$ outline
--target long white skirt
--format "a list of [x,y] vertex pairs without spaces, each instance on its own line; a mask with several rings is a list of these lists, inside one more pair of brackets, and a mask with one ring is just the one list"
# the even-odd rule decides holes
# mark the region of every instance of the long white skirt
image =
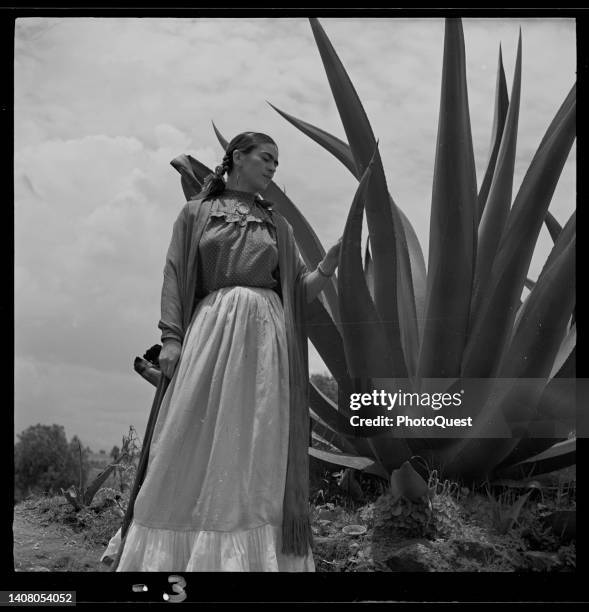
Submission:
[[[220,289],[209,294],[199,303],[187,332],[175,372],[162,401],[154,432],[145,479],[137,496],[118,571],[315,571],[311,548],[306,556],[281,554],[282,507],[286,475],[289,425],[289,382],[287,342],[283,306],[276,292],[265,288],[234,286]],[[101,559],[114,558],[120,548],[120,529],[111,540]]]

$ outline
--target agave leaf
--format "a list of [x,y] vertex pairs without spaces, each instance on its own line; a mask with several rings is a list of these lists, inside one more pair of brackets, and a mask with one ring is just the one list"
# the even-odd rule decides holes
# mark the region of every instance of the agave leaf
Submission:
[[562,230],[562,228],[558,222],[552,214],[548,210],[545,219],[545,223],[551,237],[554,243],[555,243],[559,235]]
[[363,471],[367,473],[372,473],[388,480],[388,473],[381,468],[373,459],[365,457],[360,457],[343,453],[332,453],[311,447],[308,451],[310,455],[327,462],[346,467]]
[[548,449],[538,454],[518,463],[503,469],[501,471],[497,470],[496,476],[506,478],[518,478],[547,473],[575,464],[576,460],[576,438],[572,438],[555,444]]
[[[561,105],[549,127],[543,137],[536,153],[543,147],[547,140],[554,132],[556,128],[562,120],[566,111],[575,103],[576,95],[576,82],[571,88],[567,96]],[[554,243],[555,243],[563,229],[554,216],[547,210],[545,220],[545,224]],[[575,322],[575,310],[573,310],[571,325]],[[545,267],[550,264],[547,260]]]
[[477,219],[477,224],[482,217],[494,172],[507,114],[509,103],[506,80],[502,59],[501,45],[500,45],[496,84],[495,105],[490,154],[488,163],[477,199],[477,208],[478,212]]
[[[311,409],[316,413],[326,427],[330,429],[346,440],[339,448],[342,452],[350,452],[378,460],[378,456],[374,447],[367,438],[370,436],[375,436],[378,432],[374,431],[370,428],[358,428],[351,425],[350,420],[352,414],[344,401],[339,401],[339,407],[323,394],[311,381],[310,392],[309,396]],[[353,448],[353,452],[352,451],[349,445]],[[368,435],[361,435],[364,433]],[[349,402],[349,396],[347,398]]]
[[539,276],[539,280],[545,272],[547,270],[551,267],[553,263],[567,246],[576,236],[576,211],[573,211],[564,227],[557,237],[554,244],[542,269]]
[[[418,284],[420,291],[416,292],[413,283],[413,274],[418,275],[420,271],[419,264],[414,267],[409,256],[407,236],[412,230],[411,225],[407,229],[407,234],[404,230],[404,222],[399,209],[389,196],[394,224],[397,234],[395,238],[397,254],[397,291],[398,323],[400,327],[401,344],[405,360],[408,377],[414,380],[417,373],[417,367],[419,355],[420,337],[424,322],[426,279],[425,274]],[[417,243],[417,236],[413,238]]]
[[535,156],[523,180],[510,213],[493,266],[488,289],[481,297],[479,313],[475,318],[470,337],[463,358],[463,376],[472,378],[493,376],[499,364],[499,360],[510,337],[517,304],[521,295],[536,241],[553,193],[575,136],[575,105],[572,104],[565,116]]
[[478,243],[477,248],[473,303],[472,310],[476,314],[481,295],[484,295],[501,236],[510,210],[512,194],[516,149],[521,87],[521,71],[522,57],[521,34],[520,30],[513,83],[510,102],[505,125],[500,145],[495,169],[485,208],[478,227]]
[[321,421],[324,426],[340,436],[341,442],[338,446],[339,451],[373,458],[374,460],[379,461],[374,448],[366,438],[360,437],[358,431],[350,423],[350,418],[351,414],[344,403],[340,402],[341,410],[328,398],[310,381],[310,389],[309,400],[311,409]]
[[316,433],[324,441],[335,447],[335,450],[340,450],[354,455],[358,455],[358,453],[354,446],[343,436],[342,436],[326,425],[318,416],[311,412],[311,416],[313,421],[312,428],[313,433]]
[[215,134],[224,151],[226,151],[227,148],[229,143],[224,137],[218,129],[215,124],[214,121],[211,121]]
[[576,378],[576,345],[570,353],[562,366],[558,371],[552,378]]
[[[362,265],[361,240],[363,202],[373,167],[379,151],[375,148],[374,156],[359,184],[350,211],[344,232],[340,254],[340,264],[339,294],[345,355],[351,377],[364,380],[364,384],[373,377],[387,378],[393,371],[404,369],[404,357],[401,346],[397,343],[397,353],[393,354],[383,331],[383,327],[370,295],[364,276]],[[372,456],[382,465],[385,470],[390,470],[409,454],[409,448],[404,440],[394,440],[387,435],[380,435],[380,429],[375,427],[365,429],[358,426],[357,432],[365,437]],[[362,416],[368,416],[366,410]]]
[[[204,164],[187,154],[182,154],[173,159],[170,163],[181,175],[187,179],[187,182],[195,186],[199,185],[198,191],[200,191],[200,187],[204,181],[205,177],[213,171]],[[193,197],[197,192],[196,192],[189,197]]]
[[328,427],[338,434],[349,436],[355,434],[354,430],[349,421],[351,414],[346,406],[342,406],[339,410],[337,405],[320,391],[314,383],[310,380],[309,395],[309,403],[311,408],[324,423]]
[[459,376],[460,364],[466,339],[471,301],[476,245],[475,209],[477,196],[475,168],[468,105],[463,32],[460,19],[446,19],[441,98],[432,199],[429,256],[424,330],[419,359],[419,378],[442,378]]
[[546,131],[541,141],[535,154],[537,156],[556,130],[559,128],[559,125],[562,120],[576,103],[576,83],[574,83],[568,93],[565,99],[559,108],[555,116]]
[[[569,312],[574,299],[574,287],[571,287],[570,276],[574,271],[574,241],[559,257],[538,283],[530,297],[525,325],[522,320],[500,370],[500,376],[518,378],[534,378],[537,382],[534,387],[529,389],[521,401],[516,395],[508,393],[496,408],[506,414],[509,421],[527,430],[537,414],[540,402],[546,389],[542,379],[547,378],[550,373],[566,327]],[[501,460],[508,456],[517,445],[517,440],[513,439],[498,440],[494,450],[495,455],[503,454]]]
[[311,431],[311,441],[309,445],[311,447],[330,452],[340,452],[338,448],[332,444],[316,433],[313,427]]
[[[377,441],[375,446],[370,439],[371,437],[378,438],[380,433],[375,428],[367,427],[355,427],[351,425],[350,418],[353,414],[347,407],[347,403],[340,400],[339,407],[328,398],[311,382],[309,399],[311,408],[317,415],[325,426],[346,440],[339,448],[343,451],[351,453],[350,444],[353,449],[353,453],[373,458],[379,462],[379,452],[383,453],[383,446],[388,452],[388,461],[393,462],[399,458],[399,452],[403,458],[409,450],[403,439],[397,442],[390,439]],[[349,401],[349,395],[345,398]],[[385,466],[387,460],[385,457]]]
[[[491,378],[480,378],[474,390],[476,396],[472,398],[473,392],[468,396],[471,400],[469,404],[480,408],[473,419],[473,425],[469,430],[469,437],[456,439],[449,445],[438,450],[435,458],[443,468],[446,477],[459,477],[465,480],[486,478],[493,468],[503,460],[510,449],[507,445],[511,443],[513,431],[502,408],[506,398],[513,387]],[[516,386],[514,391],[520,391],[520,396],[512,392],[511,401],[524,401],[531,399],[529,389]],[[536,393],[540,396],[541,387]]]
[[[571,344],[572,336],[576,337],[576,325],[575,329],[571,329],[559,349],[559,354],[554,362],[560,364],[559,368],[553,367],[549,381],[540,400],[537,411],[539,419],[548,418],[565,423],[573,428],[577,427],[576,420],[579,416],[577,400],[576,355],[576,342],[569,353],[568,350]],[[561,365],[561,357],[568,353]]]
[[355,89],[342,63],[317,18],[309,18],[310,24],[326,73],[329,83],[351,150],[358,177],[363,174],[373,155],[376,141],[367,116]]
[[320,300],[314,300],[305,306],[305,321],[307,334],[309,339],[315,347],[338,384],[340,389],[346,392],[351,392],[352,386],[347,368],[342,338],[332,319]]
[[567,333],[559,349],[551,371],[548,378],[553,378],[562,368],[573,352],[576,346],[577,335],[576,330],[576,324],[573,324]]
[[[201,190],[204,177],[212,171],[205,166],[201,164],[188,155],[183,154],[171,160],[170,164],[181,174],[181,184],[187,201],[191,199],[198,194]],[[196,168],[194,162],[196,162]]]
[[[373,177],[369,183],[365,205],[372,252],[374,271],[375,307],[383,323],[387,338],[394,352],[403,343],[403,350],[412,358],[411,350],[418,345],[417,334],[417,318],[415,311],[410,265],[403,225],[400,221],[396,206],[391,206],[382,162],[378,153],[373,170]],[[338,56],[317,19],[311,18],[310,22],[338,111],[343,124],[358,174],[363,174],[372,157],[376,142],[371,126],[357,94]],[[403,291],[410,287],[413,306],[407,305],[408,297],[403,299],[404,308],[399,310],[397,300],[397,283],[398,265],[404,276],[400,285]],[[396,370],[388,375],[407,377],[407,364],[402,370]],[[405,316],[407,307],[413,311],[413,316],[399,322],[399,316]],[[409,334],[413,335],[413,341],[407,346],[406,339]],[[398,332],[403,330],[403,340]],[[396,263],[397,256],[400,261]]]
[[350,424],[350,417],[354,414],[350,411],[346,402],[340,401],[339,406],[321,392],[314,383],[310,380],[309,395],[309,402],[311,409],[321,421],[323,425],[342,437],[346,441],[340,450],[347,452],[352,450],[345,444],[348,443],[354,448],[354,453],[367,456],[371,456],[372,450],[366,439],[358,436],[357,429]]
[[[400,317],[402,322],[401,327],[403,331],[402,343],[410,372],[414,372],[418,349],[422,330],[426,285],[426,277],[425,262],[419,241],[412,225],[401,209],[400,209],[390,197],[390,205],[395,227],[399,229],[399,239],[396,245],[398,252],[398,279],[397,283],[398,301],[401,307]],[[271,105],[279,114],[330,152],[346,166],[359,181],[361,176],[349,146],[338,138]]]
[[[319,239],[310,224],[296,206],[274,182],[271,181],[262,196],[272,202],[274,206],[289,222],[292,226],[296,241],[304,261],[310,271],[315,269],[326,253]],[[337,293],[337,282],[334,275],[325,285],[318,297],[324,304],[338,329],[340,320],[338,308]],[[226,150],[228,142],[213,123],[215,133],[222,147]]]
[[118,464],[114,463],[109,465],[96,476],[96,477],[84,491],[83,495],[84,505],[90,505],[95,495],[109,477]]
[[[411,340],[411,349],[415,351],[415,369],[410,367],[410,371],[416,371],[419,348],[422,339],[425,311],[425,304],[427,285],[427,277],[424,256],[418,239],[413,227],[401,209],[395,206],[391,198],[391,204],[398,213],[400,217],[404,231],[406,242],[402,244],[403,250],[399,258],[399,266],[401,270],[401,287],[399,291],[399,297],[408,308],[415,308],[407,312],[407,317],[415,316],[417,320],[417,340]],[[409,279],[406,270],[408,259],[411,275]],[[406,328],[413,338],[412,326]],[[413,295],[409,295],[411,286]],[[405,256],[405,247],[408,251]],[[404,316],[401,311],[400,316]]]
[[562,253],[564,249],[568,246],[575,237],[576,233],[576,214],[574,211],[565,227],[565,231],[561,232],[546,261],[537,280],[522,306],[518,310],[512,330],[511,338],[509,344],[510,345],[516,332],[522,323],[527,317],[528,308],[533,300],[532,295],[538,284],[543,282],[543,278],[554,262]]
[[342,163],[346,166],[351,173],[359,179],[360,177],[357,170],[356,165],[349,147],[347,143],[323,130],[291,115],[281,110],[267,101],[271,107],[294,126],[336,157]]
[[574,276],[575,264],[575,239],[568,244],[549,269],[542,274],[526,302],[526,307],[512,341],[499,370],[501,376],[508,378],[516,377],[527,378],[544,378],[550,375],[562,340],[566,333],[566,329],[575,298]]
[[400,466],[411,458],[413,454],[407,439],[401,436],[393,437],[390,432],[384,432],[370,438],[369,441],[381,456],[382,458],[380,463],[388,474]]
[[372,161],[361,180],[355,195],[345,227],[340,254],[339,294],[344,346],[348,369],[352,378],[387,377],[393,372],[401,372],[400,377],[406,377],[404,357],[400,342],[393,347],[387,343],[384,327],[372,300],[366,283],[362,267],[361,238],[363,211],[363,202],[372,173]]
[[[376,148],[373,158],[366,169],[356,192],[345,227],[340,254],[340,266],[339,295],[344,345],[348,369],[352,378],[363,380],[364,384],[373,377],[387,378],[393,372],[404,372],[406,376],[404,356],[400,342],[396,346],[396,352],[392,352],[385,336],[383,326],[370,295],[364,276],[362,266],[361,235],[363,212],[363,201],[372,173],[372,168],[379,152]],[[358,427],[358,433],[365,437],[373,455],[386,471],[392,469],[397,462],[396,451],[400,451],[403,458],[409,451],[405,441],[396,441],[387,436],[388,430],[383,437],[381,428],[373,427],[366,428]],[[371,416],[374,411],[364,410],[362,416]],[[378,407],[374,416],[378,416],[379,411]]]
[[[543,267],[538,280],[540,279],[546,270],[550,268],[556,257],[560,255],[569,242],[575,237],[576,231],[576,211],[574,211],[565,226],[564,230],[561,229],[556,239],[556,241]],[[513,338],[513,336],[526,312],[529,297],[529,294],[522,306],[521,302],[516,314],[515,320],[513,325],[509,343],[510,345]],[[523,283],[532,291],[537,283],[527,278]],[[574,308],[571,326],[574,324]]]
[[374,297],[374,281],[372,261],[370,256],[369,247],[369,238],[366,243],[364,263],[364,272],[367,286],[370,294],[373,299]]
[[416,501],[428,495],[429,491],[427,484],[417,471],[413,467],[409,461],[405,461],[399,468],[393,471],[390,478],[391,490],[391,494],[394,498],[403,497],[411,501]]
[[576,428],[578,415],[576,390],[575,349],[573,348],[567,359],[555,375],[550,379],[541,396],[536,409],[536,415],[530,422],[527,433],[528,437],[521,439],[508,456],[499,464],[498,469],[503,469],[515,463],[542,452],[554,444],[567,438],[571,430]]
[[510,334],[509,345],[513,339],[513,335],[519,324],[519,322],[524,311],[524,306],[526,302],[529,297],[529,294],[524,301],[518,300],[518,304],[516,312],[515,320]]
[[[494,422],[503,414],[511,426],[514,437],[503,437],[499,439],[483,438],[479,440],[469,440],[459,445],[462,456],[469,456],[471,463],[467,470],[477,475],[486,475],[489,468],[505,460],[518,444],[518,439],[529,427],[535,416],[538,405],[545,387],[544,379],[548,377],[562,338],[574,296],[574,288],[571,288],[570,275],[574,268],[574,242],[569,245],[546,274],[543,283],[539,282],[529,298],[530,302],[528,309],[529,323],[521,323],[513,339],[512,344],[499,371],[499,377],[533,379],[525,388],[520,385],[511,386],[498,383],[499,393],[487,402],[479,418],[483,423],[487,421]],[[458,460],[455,456],[452,468],[456,469]]]
[[[562,227],[550,212],[547,212],[545,223],[548,229],[552,239],[555,244],[563,229]],[[569,330],[575,324],[576,320],[576,306],[573,310]],[[568,231],[570,237],[571,228],[567,226],[574,221],[570,218],[565,226],[564,230]],[[545,264],[546,268],[549,264],[548,260]],[[576,211],[572,214],[576,217]]]
[[[564,418],[560,419],[538,415],[530,422],[529,429],[529,434],[537,437],[522,438],[507,457],[497,465],[494,471],[496,473],[502,473],[516,463],[525,460],[550,448],[555,444],[567,439],[568,436],[575,427],[570,425],[570,419]],[[568,402],[559,397],[556,405],[561,405]]]
[[539,420],[551,419],[565,424],[571,429],[576,428],[576,423],[578,407],[577,402],[577,386],[574,378],[566,378],[554,377],[545,388],[537,408]]

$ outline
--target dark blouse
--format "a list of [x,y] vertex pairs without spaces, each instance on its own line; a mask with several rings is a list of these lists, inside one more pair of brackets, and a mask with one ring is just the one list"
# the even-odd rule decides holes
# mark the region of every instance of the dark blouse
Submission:
[[210,217],[204,230],[199,245],[199,294],[205,295],[225,286],[249,286],[276,289],[279,293],[278,250],[276,240],[276,229],[270,212],[249,193],[226,189],[213,202]]

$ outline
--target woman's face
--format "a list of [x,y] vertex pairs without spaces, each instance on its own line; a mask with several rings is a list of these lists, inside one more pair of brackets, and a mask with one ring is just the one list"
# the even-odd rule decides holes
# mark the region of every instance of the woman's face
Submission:
[[239,181],[238,188],[242,189],[246,189],[258,192],[263,192],[267,188],[275,173],[278,165],[278,150],[275,144],[268,143],[259,144],[247,154],[236,152],[239,155],[234,155],[234,161],[235,171],[239,172]]

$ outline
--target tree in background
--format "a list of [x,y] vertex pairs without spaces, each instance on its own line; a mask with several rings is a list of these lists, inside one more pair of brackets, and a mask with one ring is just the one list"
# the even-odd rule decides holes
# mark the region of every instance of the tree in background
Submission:
[[[69,444],[63,426],[54,424],[50,426],[38,424],[26,429],[17,436],[18,440],[15,446],[15,502],[33,493],[53,493],[58,491],[60,487],[67,487],[80,480],[80,452],[81,444],[77,436],[74,436]],[[82,479],[86,478],[89,467],[88,457],[90,448],[81,449],[82,463]]]
[[330,374],[326,373],[323,374],[315,373],[310,376],[311,382],[326,396],[333,401],[337,403],[338,399],[338,385],[335,379]]

